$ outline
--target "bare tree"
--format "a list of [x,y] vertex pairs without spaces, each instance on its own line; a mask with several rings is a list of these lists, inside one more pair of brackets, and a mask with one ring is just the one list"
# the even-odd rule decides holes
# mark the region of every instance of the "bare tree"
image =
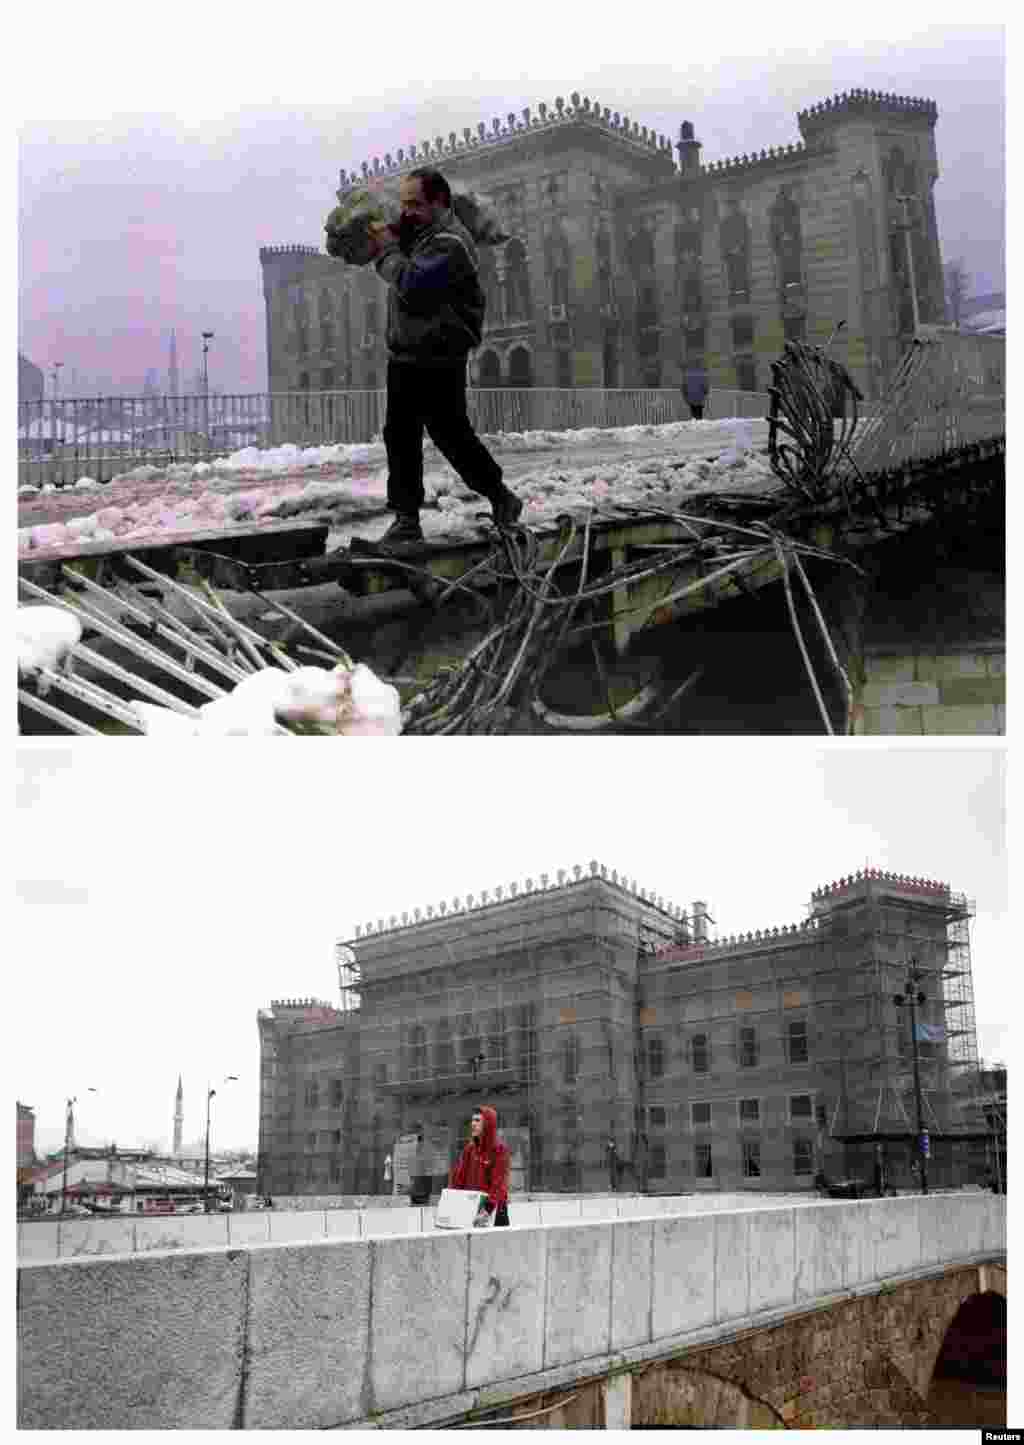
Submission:
[[967,272],[963,258],[956,258],[944,266],[944,273],[947,307],[950,320],[958,329],[964,317],[965,304],[968,298],[968,289],[970,278]]

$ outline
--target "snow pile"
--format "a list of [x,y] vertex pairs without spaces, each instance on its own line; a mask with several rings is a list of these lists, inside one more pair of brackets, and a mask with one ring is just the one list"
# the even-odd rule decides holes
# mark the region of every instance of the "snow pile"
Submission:
[[290,672],[270,666],[246,677],[228,694],[201,706],[195,719],[143,701],[130,704],[150,736],[261,736],[281,734],[281,723],[309,724],[328,736],[395,736],[402,730],[398,689],[381,681],[364,663],[349,669],[342,663],[332,671],[309,665]]
[[65,609],[44,605],[33,605],[17,607],[16,632],[16,647],[19,672],[33,672],[42,667],[54,669],[81,639],[82,627],[77,617]]
[[[86,487],[68,489],[58,498],[25,503],[18,539],[19,553],[37,555],[115,540],[127,543],[299,519],[327,521],[332,529],[331,546],[356,533],[367,535],[366,519],[381,516],[386,504],[386,454],[382,443],[300,449],[292,444],[263,451],[250,447],[207,464],[178,464],[161,470],[146,465],[113,480],[97,506]],[[678,509],[695,491],[763,491],[777,485],[765,455],[755,449],[755,434],[765,426],[747,418],[610,429],[584,428],[569,432],[504,433],[484,439],[499,460],[505,455],[506,481],[525,503],[524,522],[544,524],[560,514],[625,504],[632,508]],[[479,531],[480,518],[491,514],[487,501],[469,490],[432,447],[425,448],[426,506],[421,519],[429,541],[466,539]],[[554,448],[564,453],[553,465],[533,456]],[[564,465],[574,454],[589,465]]]

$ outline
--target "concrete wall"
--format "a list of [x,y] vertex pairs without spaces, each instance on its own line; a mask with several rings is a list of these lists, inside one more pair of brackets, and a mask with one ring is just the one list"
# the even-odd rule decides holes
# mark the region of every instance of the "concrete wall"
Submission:
[[[18,1258],[26,1262],[139,1253],[155,1250],[233,1247],[346,1238],[353,1239],[426,1233],[434,1230],[435,1206],[414,1207],[383,1197],[376,1205],[358,1209],[311,1207],[290,1207],[216,1215],[143,1218],[132,1215],[21,1222],[18,1226]],[[765,1207],[766,1195],[716,1194],[684,1196],[596,1196],[514,1199],[510,1207],[512,1227],[523,1228],[584,1219],[630,1218],[638,1214],[710,1212],[728,1209]],[[810,1195],[776,1196],[771,1202],[804,1202]]]
[[[874,1201],[810,1203],[685,1214],[648,1212],[632,1217],[525,1228],[182,1250],[154,1249],[141,1256],[24,1263],[18,1273],[19,1425],[24,1428],[319,1428],[374,1420],[390,1411],[419,1411],[419,1424],[459,1415],[478,1405],[604,1372],[612,1365],[780,1318],[818,1301],[902,1276],[1006,1253],[1005,1198],[980,1192]],[[281,1215],[274,1219],[297,1225],[309,1216]]]

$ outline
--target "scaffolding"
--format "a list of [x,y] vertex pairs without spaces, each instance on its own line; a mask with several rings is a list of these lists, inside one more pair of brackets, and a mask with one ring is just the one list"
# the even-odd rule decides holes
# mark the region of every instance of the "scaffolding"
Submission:
[[466,1138],[473,1109],[491,1103],[511,1152],[513,1192],[693,1191],[729,1188],[809,1190],[819,1176],[869,1181],[879,1147],[890,1187],[911,1187],[916,1123],[909,1024],[893,1002],[915,957],[927,976],[918,1045],[935,1183],[962,1183],[985,1170],[973,1136],[985,1128],[983,1112],[970,1102],[977,1065],[969,939],[973,905],[947,886],[869,870],[816,892],[803,922],[714,940],[708,904],[698,901],[686,912],[595,863],[589,873],[503,890],[368,926],[335,947],[339,1001],[282,1000],[260,1015],[263,1068],[260,1189],[265,1193],[358,1196],[408,1188],[397,1145],[421,1135],[433,1190],[441,1187]]

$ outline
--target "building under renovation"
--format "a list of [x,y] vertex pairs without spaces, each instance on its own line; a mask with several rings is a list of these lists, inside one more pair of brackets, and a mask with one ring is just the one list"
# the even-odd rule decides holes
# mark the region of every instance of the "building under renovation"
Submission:
[[[878,398],[917,324],[945,321],[945,301],[933,189],[939,173],[935,137],[937,107],[931,101],[856,89],[798,113],[799,141],[767,136],[760,152],[704,163],[693,123],[684,120],[676,143],[585,95],[538,106],[418,143],[396,135],[395,153],[362,161],[360,173],[341,171],[339,195],[425,164],[492,197],[509,240],[500,247],[480,247],[481,279],[488,301],[483,343],[470,362],[470,384],[482,387],[678,387],[686,366],[706,365],[713,386],[765,391],[786,339],[825,343],[840,322],[845,324],[832,349],[868,398]],[[261,249],[270,392],[376,389],[385,385],[386,288],[372,267],[357,268],[326,256],[321,235]],[[334,200],[325,187],[324,216]]]
[[[944,884],[868,870],[815,891],[803,921],[746,935],[711,938],[714,925],[704,901],[685,911],[596,863],[367,924],[337,947],[341,1001],[289,1000],[261,1011],[260,1193],[329,1195],[389,1192],[398,1140],[422,1133],[439,1188],[463,1144],[474,1107],[492,1102],[513,1155],[513,1188],[575,1191],[813,1188],[816,1176],[870,1179],[878,1156],[893,1187],[912,1185],[917,1129],[916,1051],[922,1121],[930,1137],[930,1174],[935,1183],[983,1179],[987,1163],[984,1117],[977,1106],[978,1072],[969,943],[972,904]],[[913,1040],[905,981],[914,965],[921,974]]]

